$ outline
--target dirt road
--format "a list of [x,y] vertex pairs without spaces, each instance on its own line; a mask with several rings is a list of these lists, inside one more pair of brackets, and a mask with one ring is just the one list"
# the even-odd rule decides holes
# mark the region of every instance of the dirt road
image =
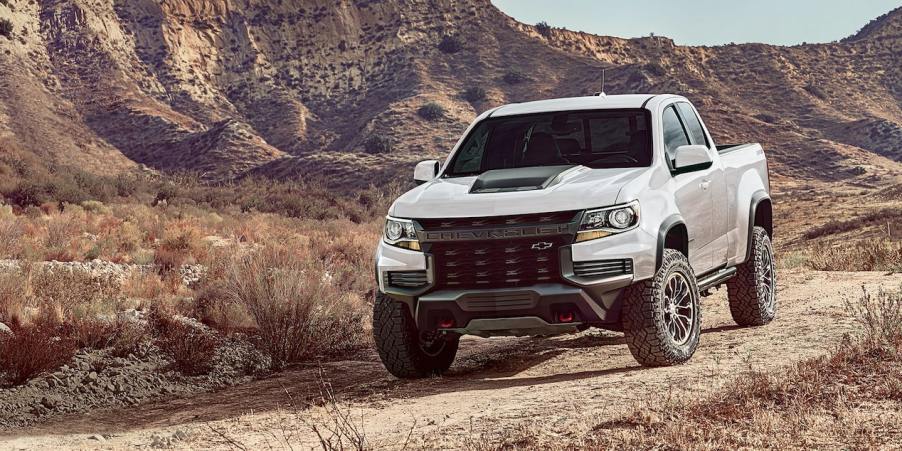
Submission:
[[321,378],[329,382],[371,444],[400,447],[409,437],[461,436],[528,423],[565,435],[642,404],[672,397],[696,397],[723,386],[738,372],[749,370],[773,370],[828,351],[846,333],[856,328],[845,312],[843,299],[857,299],[862,287],[896,289],[902,284],[902,274],[789,272],[780,274],[778,318],[766,327],[745,329],[734,326],[729,315],[724,289],[703,300],[703,333],[700,346],[689,364],[666,368],[646,369],[636,365],[619,334],[596,331],[550,339],[515,338],[505,339],[465,339],[453,370],[445,377],[419,381],[399,381],[388,376],[373,355],[366,359],[300,368],[263,380],[217,393],[150,404],[133,409],[97,412],[76,418],[66,418],[0,438],[0,448],[115,448],[157,445],[182,448],[283,447],[308,448],[316,443],[310,425],[329,421],[321,407],[306,408],[321,396]]

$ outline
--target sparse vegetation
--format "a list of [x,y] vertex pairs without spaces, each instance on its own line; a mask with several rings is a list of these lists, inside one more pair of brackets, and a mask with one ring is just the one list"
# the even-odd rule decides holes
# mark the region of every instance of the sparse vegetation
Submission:
[[438,45],[438,49],[443,52],[448,54],[452,54],[460,52],[463,48],[463,43],[461,39],[456,35],[445,35],[442,39]]
[[0,34],[8,39],[12,39],[13,34],[14,30],[14,26],[10,20],[4,18],[0,18]]
[[367,153],[374,154],[390,153],[393,149],[393,142],[390,137],[379,135],[372,135],[364,141],[364,148]]
[[879,238],[873,238],[864,240],[839,243],[832,245],[819,245],[811,251],[807,261],[809,267],[816,270],[829,271],[885,271],[902,272],[902,241],[895,241]]
[[487,97],[487,93],[485,89],[479,86],[472,86],[463,91],[462,97],[466,100],[470,102],[476,102],[485,100]]
[[10,324],[11,333],[0,332],[0,387],[5,387],[19,385],[36,376],[58,367],[72,358],[76,350],[74,341],[66,335],[64,330],[56,324],[39,322],[26,325],[15,323]]
[[511,70],[506,73],[503,77],[503,81],[508,84],[513,85],[522,83],[528,81],[529,77],[525,74],[517,70]]
[[535,25],[535,27],[537,32],[542,35],[548,38],[551,34],[552,28],[547,22],[543,21],[539,22]]
[[445,108],[439,104],[434,102],[430,102],[420,107],[417,111],[418,116],[429,121],[436,121],[443,118],[446,112]]

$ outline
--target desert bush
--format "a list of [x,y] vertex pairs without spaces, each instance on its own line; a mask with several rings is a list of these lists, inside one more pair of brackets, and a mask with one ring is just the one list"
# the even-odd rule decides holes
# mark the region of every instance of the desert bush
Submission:
[[152,319],[157,335],[156,344],[166,356],[171,359],[173,369],[183,374],[191,376],[206,374],[211,370],[215,353],[219,343],[217,337],[210,332],[190,323],[186,320],[179,320],[159,311],[154,311]]
[[227,276],[228,289],[236,302],[244,306],[254,320],[263,348],[270,356],[276,368],[312,357],[320,357],[337,354],[359,346],[362,340],[361,327],[363,312],[358,308],[350,308],[346,295],[329,283],[326,269],[282,248],[266,248],[258,252],[236,258],[232,263]]
[[522,83],[528,81],[529,77],[525,74],[517,70],[509,70],[503,77],[503,81],[508,84],[513,85]]
[[814,227],[806,231],[804,235],[804,239],[813,239],[825,236],[837,234],[854,230],[859,230],[866,227],[871,226],[883,228],[885,226],[892,230],[902,230],[902,210],[887,208],[870,212],[849,220],[832,220],[822,225]]
[[37,323],[25,326],[14,323],[10,325],[13,333],[9,334],[0,333],[0,386],[13,386],[20,385],[32,378],[45,372],[54,370],[72,358],[76,350],[74,342],[61,331],[59,326],[51,324]]
[[8,39],[11,39],[14,31],[14,27],[11,21],[5,18],[0,18],[0,35],[4,36]]
[[487,92],[484,88],[477,86],[473,86],[468,88],[462,93],[462,97],[466,100],[471,102],[475,102],[485,100],[487,96]]
[[863,335],[865,339],[872,342],[889,344],[902,342],[902,284],[898,291],[888,291],[881,289],[873,293],[862,287],[862,293],[857,301],[846,300],[846,308],[853,316],[863,331]]
[[430,102],[420,107],[417,111],[417,114],[422,118],[431,121],[435,121],[440,119],[444,117],[446,112],[444,107],[437,103],[433,102]]
[[390,153],[393,149],[393,143],[390,137],[379,135],[372,135],[364,141],[364,148],[367,153],[373,154]]
[[824,100],[828,99],[828,94],[819,86],[813,83],[808,83],[803,89],[810,94],[815,97]]
[[463,49],[463,42],[458,36],[454,35],[444,35],[438,46],[439,50],[445,53],[452,54],[459,52]]
[[0,259],[19,258],[23,255],[23,242],[22,238],[24,233],[22,222],[14,218],[12,219],[0,219]]
[[138,355],[141,345],[145,341],[148,334],[147,326],[141,322],[120,320],[118,323],[113,335],[110,339],[108,343],[111,355],[115,357],[126,357],[131,354]]
[[543,21],[539,22],[535,25],[535,26],[538,33],[548,38],[551,34],[552,28],[547,22]]
[[816,270],[831,271],[902,271],[902,242],[885,239],[875,238],[856,241],[847,241],[835,246],[819,245],[811,250],[807,263],[809,267]]

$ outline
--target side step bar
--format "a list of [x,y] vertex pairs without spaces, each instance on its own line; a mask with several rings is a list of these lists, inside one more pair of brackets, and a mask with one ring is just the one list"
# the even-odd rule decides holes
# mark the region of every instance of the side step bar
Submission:
[[737,270],[735,267],[726,268],[707,276],[697,281],[699,292],[702,293],[721,284],[736,275]]

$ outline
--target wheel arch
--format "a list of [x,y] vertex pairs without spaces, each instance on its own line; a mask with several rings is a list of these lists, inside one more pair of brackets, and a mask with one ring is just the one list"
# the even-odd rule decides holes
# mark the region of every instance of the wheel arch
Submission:
[[747,236],[747,245],[745,255],[741,263],[747,262],[750,257],[752,250],[754,235],[754,227],[758,226],[763,227],[769,237],[773,240],[773,208],[772,201],[767,192],[763,190],[759,190],[752,195],[749,210]]
[[663,259],[664,248],[669,248],[674,249],[682,253],[688,258],[689,257],[688,242],[688,230],[681,216],[674,214],[664,219],[659,229],[657,241],[655,265],[655,270],[660,269]]

